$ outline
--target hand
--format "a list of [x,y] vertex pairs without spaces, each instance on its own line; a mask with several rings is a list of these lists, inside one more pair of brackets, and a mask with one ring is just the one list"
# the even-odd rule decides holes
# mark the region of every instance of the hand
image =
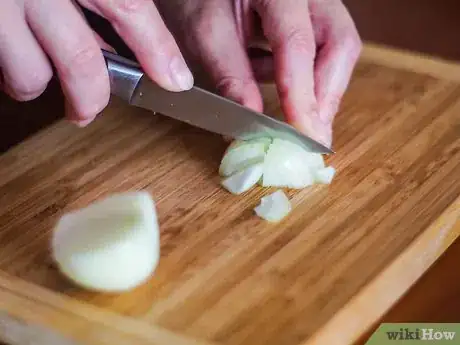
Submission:
[[[82,126],[88,124],[108,103],[110,92],[108,74],[100,47],[108,48],[106,44],[90,29],[76,4],[69,0],[0,0],[0,74],[4,90],[15,99],[25,101],[38,97],[45,89],[53,74],[50,62],[54,65],[71,109],[71,120]],[[148,75],[161,86],[171,91],[189,90],[193,84],[193,78],[172,35],[166,27],[152,0],[79,0],[81,5],[108,19],[121,37],[132,50]]]
[[[346,8],[340,0],[157,0],[159,8],[170,27],[176,29],[175,33],[186,50],[203,63],[218,89],[225,96],[258,111],[262,111],[262,99],[256,81],[263,74],[273,71],[283,111],[287,122],[327,145],[331,146],[332,134],[332,122],[347,86],[361,49],[361,42],[354,24]],[[272,57],[252,58],[248,57],[247,49],[258,36],[257,18],[261,23],[261,29],[272,52]]]

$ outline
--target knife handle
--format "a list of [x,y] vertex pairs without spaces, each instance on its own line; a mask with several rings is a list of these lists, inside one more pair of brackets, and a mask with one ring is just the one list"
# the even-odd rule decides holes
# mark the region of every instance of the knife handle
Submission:
[[118,55],[102,49],[102,51],[107,67],[110,81],[111,93],[130,103],[131,100],[136,88],[144,74],[140,67],[140,65],[135,62]]

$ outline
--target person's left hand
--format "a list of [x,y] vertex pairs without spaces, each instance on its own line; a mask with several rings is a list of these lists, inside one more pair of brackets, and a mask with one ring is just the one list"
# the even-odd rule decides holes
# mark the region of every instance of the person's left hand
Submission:
[[[262,111],[262,98],[256,81],[260,75],[272,71],[286,121],[300,130],[330,147],[332,139],[332,122],[347,86],[361,49],[361,42],[354,23],[343,3],[338,0],[155,0],[171,31],[176,34],[184,49],[202,63],[222,95],[258,111]],[[264,35],[272,52],[272,56],[252,59],[248,56],[248,48],[257,34],[256,21],[259,17]]]

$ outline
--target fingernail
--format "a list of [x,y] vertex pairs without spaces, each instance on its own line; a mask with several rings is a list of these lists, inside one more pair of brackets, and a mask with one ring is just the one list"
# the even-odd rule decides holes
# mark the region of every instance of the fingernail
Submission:
[[177,87],[183,91],[191,89],[193,86],[194,81],[193,76],[190,71],[185,62],[179,57],[174,57],[170,64],[170,68],[172,80],[176,83]]

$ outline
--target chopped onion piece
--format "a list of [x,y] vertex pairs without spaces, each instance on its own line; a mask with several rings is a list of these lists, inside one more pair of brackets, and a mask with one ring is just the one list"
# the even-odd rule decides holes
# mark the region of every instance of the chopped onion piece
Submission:
[[262,182],[262,186],[266,187],[270,186],[277,187],[283,187],[300,189],[314,184],[314,169],[324,166],[321,154],[316,155],[310,152],[305,151],[300,147],[287,141],[280,139],[275,139],[269,148],[264,161],[264,172]]
[[272,140],[265,138],[260,139],[256,139],[248,141],[234,141],[228,148],[225,153],[220,165],[219,170],[219,175],[226,177],[244,169],[251,165],[262,162],[264,158],[267,150]]
[[240,194],[245,192],[251,188],[259,181],[262,176],[263,172],[263,163],[259,163],[248,167],[244,170],[237,172],[230,176],[224,179],[221,183],[228,191],[234,194]]
[[[263,163],[263,173],[256,183],[264,187],[272,187],[300,189],[310,186],[316,183],[331,183],[336,171],[331,167],[327,168],[322,154],[309,151],[303,147],[284,139],[259,138],[245,141],[241,140],[234,140],[226,151],[220,165],[219,170],[220,175],[224,177],[229,177],[241,172],[252,166]],[[237,175],[229,181],[240,180],[249,173]],[[224,185],[229,182],[225,181]]]
[[129,192],[114,195],[93,203],[85,208],[63,215],[53,230],[52,239],[52,255],[61,272],[76,284],[88,289],[107,292],[122,292],[133,288],[146,281],[156,268],[160,258],[159,229],[155,205],[149,194],[145,192]]
[[257,215],[262,218],[270,222],[277,222],[281,220],[289,214],[291,210],[291,204],[287,196],[281,189],[271,194],[261,198],[261,202],[254,210]]
[[329,166],[322,169],[317,170],[315,174],[315,181],[319,183],[328,184],[330,184],[332,182],[333,178],[335,175],[335,170],[333,167]]

